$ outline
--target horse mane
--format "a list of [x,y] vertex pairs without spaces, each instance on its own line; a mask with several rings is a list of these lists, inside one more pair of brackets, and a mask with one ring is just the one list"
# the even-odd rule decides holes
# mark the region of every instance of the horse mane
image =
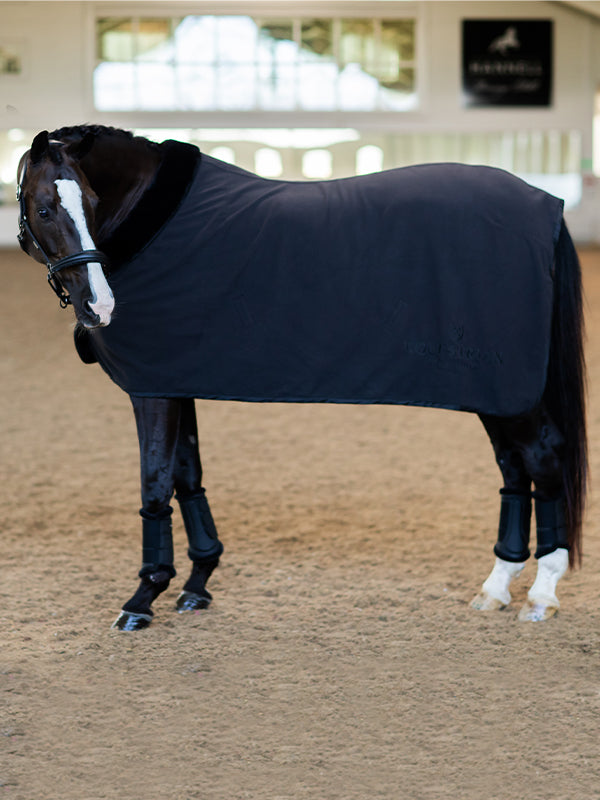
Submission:
[[158,148],[158,144],[149,140],[144,137],[137,136],[131,131],[98,124],[84,124],[86,125],[64,126],[49,133],[49,138],[61,141],[66,139],[71,140],[76,140],[83,139],[87,134],[91,134],[97,137],[105,137],[118,138],[133,142],[144,143],[149,147],[153,149]]
[[61,145],[77,145],[89,136],[94,145],[87,148],[77,159],[79,165],[99,200],[99,204],[96,214],[96,234],[99,244],[104,244],[134,208],[148,187],[153,181],[162,158],[160,145],[130,131],[98,124],[82,124],[57,128],[48,134],[48,138],[57,145],[50,150],[61,151]]

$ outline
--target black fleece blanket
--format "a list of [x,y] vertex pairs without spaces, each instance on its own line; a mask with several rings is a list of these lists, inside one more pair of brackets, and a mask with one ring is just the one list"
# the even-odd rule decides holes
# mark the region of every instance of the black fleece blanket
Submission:
[[[118,265],[109,278],[117,303],[112,323],[78,342],[121,388],[133,396],[184,397],[265,401],[369,403],[422,405],[510,416],[530,411],[541,398],[546,380],[553,299],[553,256],[562,218],[562,202],[501,170],[452,164],[423,165],[347,179],[307,183],[265,179],[196,152],[174,212],[137,252]],[[147,209],[162,199],[156,185],[145,199]]]

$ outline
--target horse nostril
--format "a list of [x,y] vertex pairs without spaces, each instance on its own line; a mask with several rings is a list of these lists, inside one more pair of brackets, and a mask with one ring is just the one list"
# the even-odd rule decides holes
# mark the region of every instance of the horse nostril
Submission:
[[101,304],[97,304],[89,300],[82,303],[82,311],[88,322],[87,327],[105,327],[111,322],[112,306],[108,308]]
[[85,301],[83,304],[83,310],[86,316],[96,324],[100,323],[100,316],[95,312],[91,306],[89,301]]

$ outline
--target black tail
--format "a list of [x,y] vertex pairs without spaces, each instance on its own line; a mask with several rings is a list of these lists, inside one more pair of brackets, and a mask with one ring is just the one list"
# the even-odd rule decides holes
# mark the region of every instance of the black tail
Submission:
[[555,289],[549,365],[544,400],[553,419],[565,437],[565,448],[563,470],[563,488],[565,493],[570,565],[581,564],[582,523],[586,496],[587,470],[587,447],[585,402],[586,386],[584,347],[583,293],[580,263],[572,240],[563,219],[555,254]]

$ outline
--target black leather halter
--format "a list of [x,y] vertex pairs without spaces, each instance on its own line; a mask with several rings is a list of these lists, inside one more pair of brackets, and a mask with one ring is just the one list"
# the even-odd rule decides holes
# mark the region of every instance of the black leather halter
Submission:
[[82,266],[91,262],[100,263],[103,268],[108,266],[108,260],[103,252],[96,250],[85,250],[65,257],[53,263],[34,234],[29,224],[23,193],[23,187],[26,175],[26,166],[25,166],[22,179],[17,189],[17,198],[20,207],[18,240],[22,249],[26,252],[25,243],[27,236],[45,260],[48,271],[47,276],[48,283],[59,299],[61,308],[65,308],[72,303],[71,298],[65,290],[56,274],[63,269]]

